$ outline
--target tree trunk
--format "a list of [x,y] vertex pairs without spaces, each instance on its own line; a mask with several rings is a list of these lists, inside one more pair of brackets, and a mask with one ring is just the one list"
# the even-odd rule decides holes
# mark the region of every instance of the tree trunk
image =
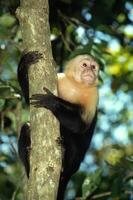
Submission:
[[[57,144],[57,140],[59,137],[59,131],[58,124],[55,118],[48,110],[41,108],[35,108],[31,106],[30,109],[30,116],[32,140],[32,146],[30,158],[30,163],[31,167],[30,176],[29,180],[27,184],[28,187],[26,197],[27,200],[49,200],[56,199],[57,192],[58,188],[59,177],[61,168],[61,147]],[[43,58],[36,64],[32,65],[29,71],[30,95],[38,93],[44,93],[43,88],[44,86],[48,88],[56,93],[56,77],[55,73],[51,48],[50,37],[49,19],[49,15],[48,0],[21,0],[21,4],[17,11],[17,15],[19,19],[22,33],[23,42],[23,46],[26,51],[38,51],[43,54]]]

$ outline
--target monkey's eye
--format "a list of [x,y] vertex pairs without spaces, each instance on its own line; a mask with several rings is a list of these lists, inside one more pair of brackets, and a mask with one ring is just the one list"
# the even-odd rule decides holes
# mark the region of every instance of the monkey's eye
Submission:
[[87,64],[85,63],[83,63],[83,67],[87,67]]
[[95,70],[96,68],[96,66],[95,65],[91,65],[91,69]]

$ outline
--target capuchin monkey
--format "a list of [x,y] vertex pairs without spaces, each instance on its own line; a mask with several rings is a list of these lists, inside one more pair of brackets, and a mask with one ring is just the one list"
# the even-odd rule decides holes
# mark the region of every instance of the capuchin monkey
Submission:
[[[89,146],[94,130],[96,124],[97,116],[98,92],[98,88],[99,66],[97,62],[90,56],[85,54],[86,55],[79,55],[69,61],[66,65],[64,73],[58,73],[58,96],[56,96],[49,91],[48,89],[43,87],[45,91],[45,94],[34,94],[30,99],[31,105],[38,108],[43,107],[51,111],[59,121],[60,125],[60,132],[62,144],[64,149],[62,157],[62,169],[60,177],[59,187],[58,191],[57,200],[64,200],[64,194],[67,184],[71,177],[78,169],[82,161]],[[37,62],[42,56],[37,52],[30,52],[22,56],[18,68],[18,79],[24,96],[27,103],[29,103],[29,94],[28,71],[30,65]],[[19,140],[18,143],[18,148],[20,157],[25,167],[28,178],[30,171],[29,158],[29,151],[31,143],[30,136],[30,127],[25,123],[21,129]]]

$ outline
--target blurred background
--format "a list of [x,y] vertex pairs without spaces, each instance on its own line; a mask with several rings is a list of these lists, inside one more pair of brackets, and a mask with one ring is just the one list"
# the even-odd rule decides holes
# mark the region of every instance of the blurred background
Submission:
[[[57,63],[57,70],[62,71],[65,62],[71,57],[80,53],[87,52],[94,56],[100,64],[101,68],[101,80],[99,86],[100,97],[99,104],[99,115],[96,130],[90,148],[87,153],[83,163],[81,164],[79,172],[74,175],[67,188],[66,199],[74,199],[75,196],[81,199],[118,200],[133,200],[133,103],[133,0],[81,0],[50,0],[50,16],[51,38],[54,59]],[[18,7],[20,2],[17,0],[0,0],[0,200],[23,200],[22,189],[22,180],[24,173],[17,155],[17,141],[21,124],[29,119],[29,112],[22,98],[20,88],[18,84],[16,75],[17,67],[22,51],[22,39],[18,20],[15,15],[16,8]]]

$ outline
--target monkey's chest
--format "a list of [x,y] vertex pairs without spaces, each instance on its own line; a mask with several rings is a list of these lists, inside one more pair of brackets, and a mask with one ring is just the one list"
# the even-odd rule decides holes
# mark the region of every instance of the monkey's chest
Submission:
[[72,103],[82,105],[80,106],[87,107],[91,107],[92,110],[95,106],[96,107],[98,97],[97,90],[88,88],[86,89],[79,87],[77,87],[73,85],[66,81],[65,83],[59,84],[58,89],[59,97],[60,97],[65,100]]
[[82,108],[83,112],[82,116],[85,121],[91,121],[91,119],[93,119],[96,109],[98,100],[98,94],[97,89],[96,87],[90,88],[92,87],[84,87],[81,85],[77,83],[73,83],[67,79],[65,78],[61,78],[63,79],[59,79],[58,84],[58,91],[59,97],[71,103],[80,105]]
[[66,83],[61,85],[60,85],[58,89],[59,97],[69,102],[76,104],[80,104],[81,96],[81,95],[77,88],[72,87],[70,84]]
[[97,89],[93,88],[86,89],[79,87],[75,87],[77,86],[73,85],[66,81],[64,85],[63,83],[58,86],[58,91],[60,98],[64,99],[64,100],[69,102],[72,103],[80,105],[83,109],[82,117],[84,120],[85,121],[90,122],[93,118],[95,114],[98,101],[98,94]]

